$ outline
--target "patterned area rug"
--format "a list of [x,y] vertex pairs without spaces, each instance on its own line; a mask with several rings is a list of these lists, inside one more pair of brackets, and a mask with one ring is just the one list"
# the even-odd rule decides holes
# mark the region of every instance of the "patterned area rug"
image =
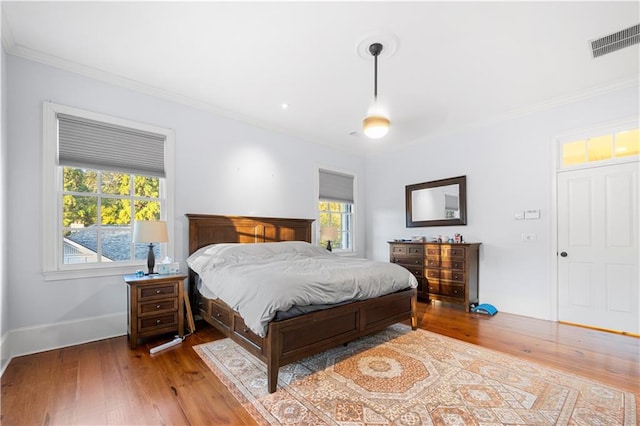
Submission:
[[514,425],[636,425],[636,399],[633,393],[620,390],[576,376],[423,330],[412,331],[407,325],[397,324],[383,331],[281,368],[277,393],[267,393],[266,366],[228,338],[193,347],[213,372],[219,377],[259,424],[322,425]]

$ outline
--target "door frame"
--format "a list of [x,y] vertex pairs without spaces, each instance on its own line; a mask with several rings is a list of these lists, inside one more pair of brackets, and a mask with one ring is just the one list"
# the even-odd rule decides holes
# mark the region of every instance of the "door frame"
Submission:
[[[557,133],[550,138],[550,157],[551,165],[550,170],[551,174],[550,185],[550,250],[549,255],[551,260],[550,265],[549,307],[550,320],[558,322],[559,317],[559,290],[558,267],[558,193],[557,188],[558,174],[561,170],[559,163],[561,143],[570,141],[584,139],[606,133],[613,133],[627,129],[631,126],[639,126],[638,116],[628,116],[623,118],[597,124],[583,128]],[[631,156],[629,160],[609,160],[572,167],[564,170],[578,170],[638,161],[636,157]]]

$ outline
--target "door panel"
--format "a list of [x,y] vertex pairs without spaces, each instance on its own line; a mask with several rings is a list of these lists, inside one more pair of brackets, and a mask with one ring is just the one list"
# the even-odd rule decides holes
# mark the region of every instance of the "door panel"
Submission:
[[629,163],[558,173],[558,250],[567,254],[558,258],[558,284],[559,320],[636,334],[640,334],[639,246],[640,232],[638,212],[639,163]]

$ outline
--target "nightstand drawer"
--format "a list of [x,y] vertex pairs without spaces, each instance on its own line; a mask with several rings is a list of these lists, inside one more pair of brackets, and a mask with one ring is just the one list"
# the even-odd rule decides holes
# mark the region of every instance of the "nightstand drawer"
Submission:
[[178,295],[178,282],[173,283],[165,284],[149,286],[138,286],[138,300],[141,301],[148,299],[160,298],[164,298]]
[[178,317],[176,312],[168,314],[150,317],[140,318],[138,320],[138,331],[141,333],[145,331],[154,329],[155,328],[160,328],[174,326],[178,326]]
[[161,300],[151,302],[143,303],[138,304],[138,315],[146,315],[155,313],[159,313],[165,311],[176,311],[178,308],[178,301],[176,297],[171,299]]

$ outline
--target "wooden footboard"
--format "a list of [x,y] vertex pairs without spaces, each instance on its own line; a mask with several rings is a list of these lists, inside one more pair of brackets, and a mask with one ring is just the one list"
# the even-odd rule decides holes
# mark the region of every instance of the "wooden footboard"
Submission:
[[409,320],[413,329],[417,329],[416,300],[417,290],[411,289],[372,299],[355,302],[281,321],[270,322],[266,338],[261,338],[247,328],[241,317],[221,301],[200,297],[200,313],[203,318],[248,351],[266,363],[269,393],[276,392],[278,373],[280,367],[382,329],[394,323]]

